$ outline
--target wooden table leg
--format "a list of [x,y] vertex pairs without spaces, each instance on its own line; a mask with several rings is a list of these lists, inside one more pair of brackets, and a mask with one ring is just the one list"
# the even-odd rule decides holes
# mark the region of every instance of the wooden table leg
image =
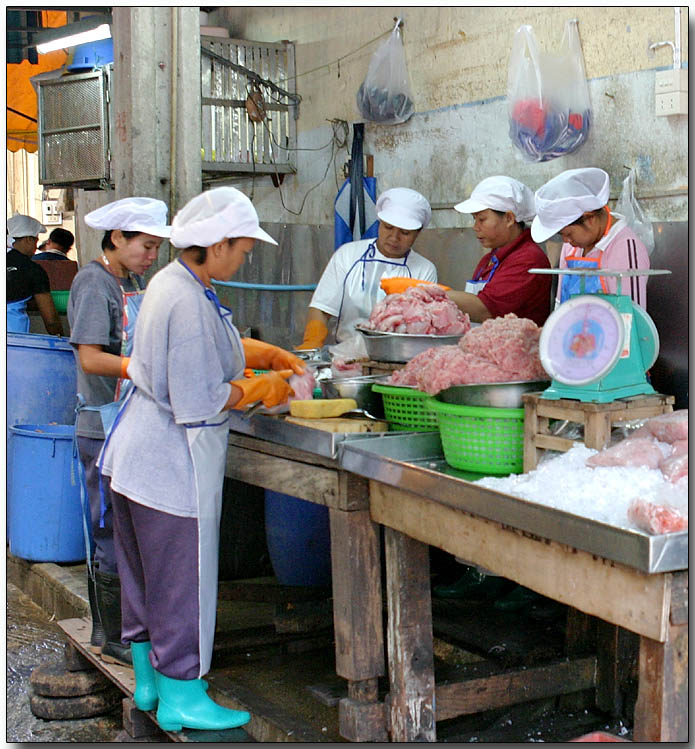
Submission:
[[584,437],[584,444],[589,448],[600,450],[609,445],[611,434],[611,416],[609,412],[588,412],[585,414]]
[[523,461],[523,471],[526,473],[535,469],[538,462],[538,449],[536,448],[535,437],[538,432],[538,419],[536,403],[530,403],[526,402],[524,406],[524,438]]
[[389,614],[388,640],[390,690],[391,740],[397,742],[436,741],[436,731],[434,697],[435,685],[432,641],[433,643],[428,546],[389,528],[385,528],[385,542],[388,610]]
[[670,608],[670,620],[666,642],[658,642],[642,636],[640,641],[639,686],[633,732],[634,742],[687,742],[689,722],[688,703],[688,572],[681,572],[673,574]]
[[348,697],[339,702],[339,723],[341,736],[350,741],[365,741],[378,742],[387,740],[387,723],[385,705],[378,702],[378,677],[385,674],[383,635],[381,574],[379,539],[379,527],[371,521],[368,510],[347,512],[330,508],[330,522],[334,623],[337,674],[348,680]]

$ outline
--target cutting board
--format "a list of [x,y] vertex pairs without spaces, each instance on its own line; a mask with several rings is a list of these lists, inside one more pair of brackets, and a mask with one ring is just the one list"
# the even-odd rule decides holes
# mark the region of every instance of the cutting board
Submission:
[[375,421],[367,419],[334,417],[310,419],[290,416],[286,416],[285,421],[298,425],[330,432],[339,433],[383,432],[388,431],[388,423],[384,421]]

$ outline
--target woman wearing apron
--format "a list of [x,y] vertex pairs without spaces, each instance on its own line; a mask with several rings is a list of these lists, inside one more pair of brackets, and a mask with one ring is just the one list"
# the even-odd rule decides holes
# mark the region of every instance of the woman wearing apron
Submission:
[[332,319],[336,320],[336,341],[340,342],[357,335],[354,325],[367,320],[375,304],[387,296],[381,285],[382,278],[405,277],[433,283],[437,281],[437,271],[435,265],[411,248],[422,228],[426,227],[431,217],[431,209],[428,202],[419,192],[406,188],[393,188],[381,194],[375,204],[379,225],[377,238],[346,243],[336,250],[325,269],[310,301],[303,342],[297,349],[321,348],[328,334],[328,326]]
[[526,185],[512,178],[504,176],[494,176],[485,179],[477,185],[468,199],[455,206],[456,211],[472,214],[474,219],[473,228],[480,243],[487,251],[480,260],[463,291],[448,291],[449,296],[475,323],[512,313],[521,318],[529,318],[541,327],[550,313],[551,279],[548,275],[527,273],[530,268],[549,268],[550,264],[545,252],[532,240],[530,229],[524,224],[535,216],[533,193]]
[[[228,434],[228,411],[262,401],[268,408],[284,402],[292,392],[286,378],[305,369],[300,358],[275,346],[239,337],[230,310],[219,303],[211,279],[228,280],[239,270],[256,239],[276,244],[259,226],[257,214],[249,199],[235,188],[222,187],[200,194],[181,209],[172,222],[171,244],[182,249],[179,257],[156,274],[150,282],[141,309],[129,372],[133,385],[104,448],[103,471],[112,481],[117,559],[122,583],[123,637],[131,646],[136,685],[134,699],[139,709],[157,709],[157,721],[164,730],[233,728],[249,722],[250,714],[221,707],[207,696],[204,677],[210,666],[216,617],[219,525]],[[245,380],[244,368],[279,370]]]
[[[609,177],[605,171],[597,168],[582,168],[563,172],[542,186],[536,193],[537,215],[532,224],[532,235],[536,241],[545,241],[558,232],[563,240],[558,268],[578,269],[582,268],[614,270],[649,269],[650,265],[648,251],[620,214],[612,213],[608,206],[610,188]],[[556,305],[567,301],[571,295],[601,293],[616,294],[618,279],[613,277],[566,275],[559,278]],[[647,276],[639,276],[622,279],[622,293],[630,296],[635,303],[646,309]]]
[[88,588],[93,627],[89,646],[106,661],[130,665],[130,651],[121,641],[120,585],[114,549],[111,498],[111,491],[108,480],[100,481],[97,462],[108,429],[128,388],[127,365],[132,345],[134,328],[145,285],[143,275],[156,259],[163,238],[168,237],[170,229],[166,224],[167,206],[161,200],[136,197],[116,201],[87,214],[84,219],[88,226],[104,231],[101,256],[83,267],[73,279],[67,310],[71,331],[70,339],[77,362],[78,401],[76,427],[76,435],[91,519],[91,533],[94,549],[93,560],[88,556]]

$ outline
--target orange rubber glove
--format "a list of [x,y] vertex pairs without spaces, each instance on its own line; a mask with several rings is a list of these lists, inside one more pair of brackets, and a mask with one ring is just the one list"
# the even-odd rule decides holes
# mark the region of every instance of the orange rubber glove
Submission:
[[248,368],[262,370],[281,370],[290,369],[297,374],[303,374],[305,370],[305,364],[301,358],[279,347],[252,338],[243,338],[242,343]]
[[294,374],[292,368],[280,371],[275,371],[249,378],[231,381],[232,385],[238,387],[243,393],[242,397],[232,408],[237,409],[243,409],[251,404],[262,401],[264,406],[271,408],[285,402],[289,396],[294,395],[294,391],[286,380]]
[[435,285],[439,286],[445,290],[449,290],[450,287],[424,280],[405,277],[393,277],[391,278],[382,278],[380,284],[381,287],[387,295],[401,293],[414,286],[421,285]]
[[328,329],[322,321],[318,320],[310,320],[306,325],[302,343],[295,350],[308,350],[321,348],[328,334]]
[[123,379],[130,379],[130,378],[127,372],[127,369],[130,362],[130,357],[121,357],[121,363],[120,377]]

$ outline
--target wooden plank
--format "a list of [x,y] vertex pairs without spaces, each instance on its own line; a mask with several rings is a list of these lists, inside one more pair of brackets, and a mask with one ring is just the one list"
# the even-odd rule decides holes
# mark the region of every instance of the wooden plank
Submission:
[[390,685],[390,732],[392,741],[436,741],[434,709],[434,671],[432,621],[429,568],[429,546],[386,527],[385,532],[385,551],[387,576],[388,626],[388,654]]
[[668,620],[668,593],[666,575],[651,575],[555,542],[528,536],[517,530],[469,514],[394,487],[370,481],[370,501],[372,517],[375,521],[509,578],[548,597],[610,622],[660,641],[665,640]]
[[309,428],[316,429],[333,433],[349,433],[382,432],[388,431],[388,423],[384,421],[375,421],[364,418],[352,418],[330,417],[315,419],[287,416],[284,421]]
[[361,742],[381,743],[388,741],[386,713],[386,705],[382,702],[365,703],[348,698],[340,699],[339,708],[339,734],[348,741]]
[[593,449],[601,450],[610,443],[612,416],[610,413],[602,413],[587,413],[585,418],[584,441],[586,447]]
[[670,618],[671,623],[675,625],[688,624],[688,571],[681,571],[672,574],[671,593]]
[[547,449],[565,452],[569,450],[574,446],[575,442],[574,440],[553,435],[537,434],[535,436],[535,446],[538,448]]
[[332,468],[337,468],[338,464],[335,459],[323,457],[300,449],[230,431],[228,442],[229,447],[238,447],[251,451],[283,458],[308,465]]
[[637,742],[687,742],[689,737],[688,670],[688,625],[670,625],[667,642],[657,642],[646,637],[641,637],[639,664],[639,687],[634,719],[633,740]]
[[625,714],[625,697],[628,680],[632,677],[636,678],[639,653],[639,636],[620,627],[597,619],[597,659],[596,704],[598,708],[614,717],[619,717]]
[[336,470],[303,464],[254,451],[231,447],[227,450],[225,475],[262,488],[280,492],[326,506],[337,506],[339,492],[337,474]]
[[591,657],[578,660],[516,670],[454,683],[438,685],[436,689],[436,720],[441,721],[460,716],[484,711],[528,701],[590,689],[594,686],[596,673],[596,658]]
[[329,512],[330,524],[334,621],[336,656],[336,672],[344,678],[355,681],[374,678],[384,675],[384,658],[382,612],[381,568],[378,526],[371,521],[368,511],[343,512],[331,508]]
[[536,435],[539,432],[537,410],[531,403],[525,403],[524,424],[523,472],[528,472],[535,469],[538,462],[537,439]]

